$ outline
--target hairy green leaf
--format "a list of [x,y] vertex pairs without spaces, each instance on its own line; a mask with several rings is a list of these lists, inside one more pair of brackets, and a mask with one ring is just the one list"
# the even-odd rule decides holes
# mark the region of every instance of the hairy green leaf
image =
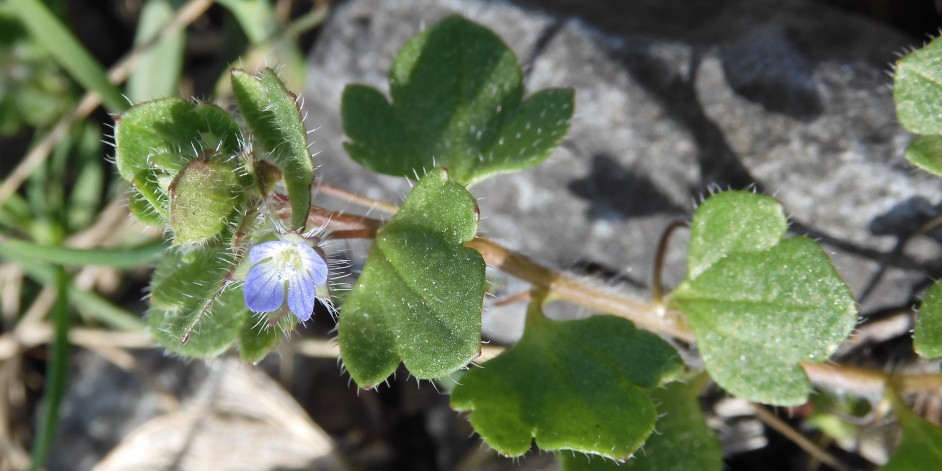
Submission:
[[520,456],[530,449],[533,439],[541,450],[571,450],[621,460],[626,459],[642,445],[654,429],[658,414],[650,396],[650,391],[678,374],[683,368],[682,362],[674,349],[656,335],[636,329],[630,321],[612,316],[596,316],[577,321],[553,322],[543,317],[538,303],[532,303],[528,312],[526,330],[520,342],[499,356],[465,374],[451,394],[452,407],[460,411],[470,411],[470,421],[476,432],[492,447],[505,456]]
[[927,45],[902,57],[896,64],[894,79],[894,97],[898,119],[907,130],[916,134],[931,135],[942,133],[942,40],[937,38]]
[[269,160],[283,170],[284,181],[288,192],[292,210],[292,225],[294,229],[304,229],[307,220],[311,199],[311,186],[314,180],[314,163],[308,148],[307,137],[295,96],[289,92],[273,70],[268,67],[256,76],[239,69],[233,69],[231,73],[233,92],[245,119],[253,134],[256,156]]
[[245,305],[242,290],[234,285],[226,285],[206,296],[200,296],[200,302],[180,310],[165,310],[154,306],[147,311],[149,328],[156,341],[171,352],[193,358],[208,358],[218,356],[232,346],[250,315]]
[[249,315],[243,299],[242,288],[226,280],[232,268],[233,258],[226,248],[207,247],[169,250],[158,262],[150,286],[150,300],[151,308],[148,312],[148,325],[156,340],[169,351],[189,357],[205,358],[215,356],[223,352],[231,346],[238,336]]
[[477,207],[474,198],[460,185],[450,180],[444,170],[434,170],[419,181],[393,219],[379,231],[361,275],[343,305],[338,328],[341,356],[346,368],[360,387],[373,387],[395,371],[401,359],[412,375],[423,380],[443,376],[465,365],[480,353],[480,326],[484,287],[484,263],[479,253],[461,244],[475,237],[478,224]]
[[[770,245],[771,235],[784,233],[781,218],[772,216],[769,204],[775,200],[747,192],[725,192],[711,197],[695,213],[691,236],[691,254],[699,273],[690,270],[687,278],[669,297],[670,302],[686,315],[695,333],[706,368],[719,385],[733,394],[752,401],[781,405],[797,405],[805,402],[811,386],[799,362],[823,362],[848,337],[856,322],[856,304],[850,291],[821,248],[809,238],[797,237]],[[722,258],[697,255],[695,240],[711,240],[723,250]],[[727,236],[733,241],[722,241],[727,225],[733,225]],[[751,221],[745,227],[737,226],[740,217]],[[752,239],[760,242],[743,241],[745,234]],[[765,224],[760,229],[752,224]]]
[[194,159],[182,170],[178,173],[170,187],[169,221],[174,234],[174,243],[181,244],[203,242],[220,233],[230,221],[232,215],[237,212],[242,202],[242,196],[236,171],[230,162],[213,161]]
[[924,357],[931,358],[942,357],[942,282],[937,282],[927,290],[920,306],[914,332],[914,347],[917,353]]
[[132,193],[131,210],[136,215],[142,216],[142,222],[153,223],[166,219],[168,214],[168,192],[171,181],[191,160],[198,158],[209,158],[225,161],[238,154],[241,132],[235,122],[227,112],[213,105],[199,102],[193,103],[175,98],[166,98],[136,105],[116,118],[115,133],[115,161],[120,176],[132,184],[137,194]]
[[225,248],[216,247],[193,249],[175,249],[166,251],[158,261],[151,280],[149,300],[152,306],[170,310],[186,309],[201,303],[220,286],[231,269],[232,259]]
[[567,89],[544,90],[523,101],[522,75],[513,52],[490,31],[459,16],[451,16],[411,39],[398,54],[389,76],[392,104],[376,89],[358,85],[348,86],[343,95],[342,110],[344,129],[350,140],[345,146],[352,158],[361,164],[378,172],[402,176],[412,176],[438,166],[446,166],[455,180],[464,184],[471,184],[493,174],[524,169],[543,161],[565,136],[573,111],[573,92]]
[[659,415],[655,433],[650,436],[644,444],[643,452],[638,453],[626,463],[620,463],[598,457],[560,453],[559,459],[564,471],[620,471],[626,469],[634,471],[654,471],[673,470],[696,471],[719,471],[723,469],[723,459],[721,447],[716,437],[707,424],[699,403],[700,381],[685,382],[675,381],[653,391],[651,395]]
[[772,198],[758,197],[754,194],[742,191],[731,191],[718,194],[712,197],[699,208],[691,225],[691,233],[688,251],[688,278],[693,279],[716,262],[733,252],[758,251],[770,248],[781,241],[787,230],[788,223],[781,205]]

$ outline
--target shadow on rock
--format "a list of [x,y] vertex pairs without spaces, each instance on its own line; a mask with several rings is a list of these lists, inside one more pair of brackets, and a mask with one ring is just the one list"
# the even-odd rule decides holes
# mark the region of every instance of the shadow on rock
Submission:
[[624,220],[633,217],[668,213],[681,215],[685,213],[683,209],[671,202],[669,196],[659,190],[652,181],[642,177],[624,168],[611,156],[600,154],[593,157],[590,173],[581,179],[573,180],[568,186],[571,193],[585,200],[590,204],[586,214],[592,219]]

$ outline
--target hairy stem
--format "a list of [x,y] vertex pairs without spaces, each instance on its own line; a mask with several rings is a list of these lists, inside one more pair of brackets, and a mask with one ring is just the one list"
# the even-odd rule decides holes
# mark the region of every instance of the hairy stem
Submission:
[[[532,284],[534,288],[547,292],[549,300],[562,300],[594,310],[619,316],[630,320],[640,327],[662,335],[691,343],[695,342],[695,336],[681,313],[656,302],[647,302],[565,273],[558,272],[485,238],[478,237],[464,244],[480,252],[487,264]],[[890,375],[880,370],[828,363],[824,364],[803,362],[802,366],[811,381],[817,386],[827,390],[863,397],[875,402],[883,397]],[[312,207],[308,221],[308,225],[325,225],[331,229],[332,238],[373,238],[384,222],[377,219]],[[942,391],[942,376],[935,374],[909,374],[895,376],[901,393],[924,391]],[[331,189],[331,195],[391,214],[395,212],[395,206],[358,195],[353,199],[344,197],[350,192]],[[319,188],[323,191],[327,186],[322,184]]]

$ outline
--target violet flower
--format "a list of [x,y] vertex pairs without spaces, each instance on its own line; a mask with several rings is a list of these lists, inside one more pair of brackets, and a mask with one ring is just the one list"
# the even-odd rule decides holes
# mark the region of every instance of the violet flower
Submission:
[[327,264],[323,256],[311,247],[298,242],[286,240],[278,240],[263,243],[252,247],[248,253],[249,260],[253,265],[245,279],[244,288],[244,297],[247,307],[252,311],[258,313],[274,311],[282,307],[286,292],[288,309],[302,322],[310,319],[317,299],[315,287],[326,285],[328,276]]

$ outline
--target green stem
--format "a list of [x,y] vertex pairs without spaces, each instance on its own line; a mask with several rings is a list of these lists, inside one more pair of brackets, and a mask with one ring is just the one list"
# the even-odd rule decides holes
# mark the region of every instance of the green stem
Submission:
[[54,439],[59,417],[59,408],[65,393],[68,377],[70,350],[68,338],[70,323],[68,303],[68,295],[69,279],[64,267],[58,265],[55,269],[56,299],[52,313],[54,325],[54,334],[50,358],[48,359],[44,395],[44,404],[40,417],[36,439],[33,446],[31,470],[37,470],[42,469]]

